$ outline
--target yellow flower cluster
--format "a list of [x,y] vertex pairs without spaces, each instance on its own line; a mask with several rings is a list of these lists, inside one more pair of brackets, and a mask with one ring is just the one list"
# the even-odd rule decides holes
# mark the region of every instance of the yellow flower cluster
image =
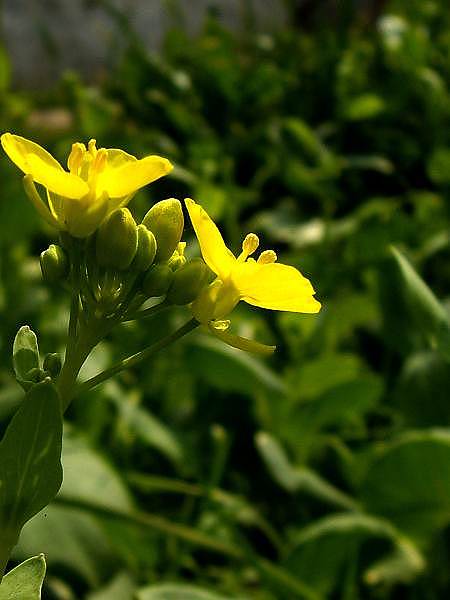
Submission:
[[[68,159],[68,172],[40,145],[19,136],[6,133],[1,136],[1,144],[10,158],[25,174],[24,182],[27,193],[36,208],[49,224],[78,238],[84,238],[94,233],[112,212],[125,206],[139,189],[170,172],[172,166],[167,159],[157,156],[148,156],[140,160],[122,150],[97,148],[95,140],[91,140],[87,147],[81,143],[74,143]],[[191,199],[186,199],[185,204],[195,231],[205,263],[217,277],[209,284],[205,285],[190,306],[196,320],[227,344],[248,351],[264,354],[273,352],[274,348],[231,334],[228,330],[230,322],[226,319],[240,301],[265,309],[303,313],[317,313],[322,306],[314,297],[315,292],[310,282],[294,267],[278,263],[276,253],[271,250],[264,250],[255,261],[253,256],[259,246],[259,239],[254,233],[248,234],[243,241],[241,253],[236,258],[227,247],[217,227],[203,208]],[[153,220],[162,212],[161,222],[170,223],[170,204],[178,201],[163,201],[163,206]],[[35,188],[35,182],[46,188],[47,200],[43,201]],[[176,230],[177,242],[182,234]],[[158,222],[151,225],[158,230]]]

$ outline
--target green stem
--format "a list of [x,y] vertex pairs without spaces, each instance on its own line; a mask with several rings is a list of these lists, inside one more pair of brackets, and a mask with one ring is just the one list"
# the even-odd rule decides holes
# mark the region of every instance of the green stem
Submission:
[[81,368],[92,350],[107,332],[104,326],[103,322],[90,320],[89,323],[80,326],[77,337],[73,341],[68,343],[64,364],[58,379],[57,385],[62,404],[62,409],[64,413],[73,399],[76,388],[76,381]]
[[140,310],[130,314],[126,314],[122,322],[126,322],[134,320],[147,318],[155,315],[171,306],[171,304],[165,300],[156,305],[143,310]]
[[180,328],[170,335],[162,339],[141,351],[119,362],[115,365],[108,369],[89,379],[78,386],[78,394],[91,389],[122,371],[133,367],[187,334],[200,325],[197,320],[192,319]]

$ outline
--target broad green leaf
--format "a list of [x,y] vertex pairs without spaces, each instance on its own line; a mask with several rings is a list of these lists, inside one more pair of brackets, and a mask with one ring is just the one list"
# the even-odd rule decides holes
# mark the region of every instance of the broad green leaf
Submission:
[[422,541],[428,541],[438,531],[448,526],[450,522],[450,431],[446,429],[433,429],[406,434],[397,441],[387,445],[383,445],[373,459],[361,488],[362,501],[371,513],[390,519],[401,530]]
[[0,444],[0,528],[8,528],[18,532],[25,522],[47,505],[56,495],[60,487],[62,479],[61,454],[62,426],[62,417],[59,397],[55,387],[47,380],[32,387],[26,395],[19,408],[12,419]]
[[184,584],[169,584],[152,585],[139,590],[136,596],[136,600],[233,600],[229,595],[226,597],[200,588],[195,586]]
[[256,445],[262,456],[269,471],[276,482],[287,491],[292,492],[304,492],[327,503],[345,508],[353,509],[357,507],[356,501],[346,494],[342,492],[319,475],[307,467],[296,467],[291,464],[283,449],[276,439],[265,432],[259,432],[256,437]]
[[43,554],[30,558],[7,573],[0,584],[0,600],[40,600],[42,586],[46,570],[46,564],[44,555]]

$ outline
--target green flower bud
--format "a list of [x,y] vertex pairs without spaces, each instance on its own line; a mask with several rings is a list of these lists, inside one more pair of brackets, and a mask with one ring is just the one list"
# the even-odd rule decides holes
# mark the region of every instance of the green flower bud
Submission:
[[40,256],[40,263],[43,279],[48,283],[54,283],[62,280],[69,274],[69,263],[66,255],[64,251],[59,245],[51,244],[48,249],[42,252]]
[[120,208],[111,213],[98,229],[96,239],[96,256],[98,264],[103,267],[125,270],[129,267],[135,256],[137,250],[138,240],[137,226],[130,212],[127,208]]
[[49,373],[52,377],[56,377],[59,373],[61,369],[62,363],[60,355],[56,353],[50,353],[45,356],[43,363],[43,369]]
[[183,305],[188,304],[194,300],[198,295],[207,282],[208,278],[208,268],[201,258],[196,258],[188,262],[174,273],[173,281],[167,295],[168,300],[174,304],[179,305]]
[[143,224],[154,233],[157,244],[156,260],[160,262],[168,260],[172,255],[181,239],[184,225],[184,221],[181,203],[176,199],[171,198],[157,203],[148,211],[143,220]]
[[137,227],[138,238],[137,251],[133,263],[134,268],[139,271],[147,271],[153,263],[156,255],[157,247],[155,236],[151,231],[149,231],[145,225],[141,224]]
[[39,354],[38,343],[36,335],[30,328],[29,326],[22,326],[18,331],[15,337],[13,345],[13,365],[16,376],[19,382],[24,381],[28,381],[28,376],[29,372],[35,369],[39,369]]
[[170,267],[166,264],[153,265],[145,276],[142,286],[143,291],[147,297],[156,297],[166,294],[171,284],[174,275]]

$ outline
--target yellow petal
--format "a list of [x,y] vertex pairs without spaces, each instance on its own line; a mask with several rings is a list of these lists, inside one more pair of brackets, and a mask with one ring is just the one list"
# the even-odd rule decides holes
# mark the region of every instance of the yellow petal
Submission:
[[241,299],[250,304],[258,307],[275,310],[305,313],[317,313],[322,306],[313,296],[314,290],[310,282],[294,267],[278,263],[262,264],[247,262],[239,265],[233,272],[232,279],[234,284],[240,292]]
[[9,157],[25,174],[29,174],[29,169],[27,161],[28,156],[33,154],[40,157],[48,166],[56,169],[63,170],[61,166],[52,155],[39,145],[20,136],[9,133],[6,133],[1,136],[1,143],[5,151]]
[[105,171],[109,169],[116,169],[122,166],[131,162],[137,162],[137,158],[130,154],[120,149],[106,149],[107,156],[107,160],[106,167]]
[[173,169],[172,165],[167,159],[157,156],[149,156],[140,160],[125,160],[126,153],[119,157],[117,153],[114,158],[114,163],[123,163],[116,168],[107,168],[99,176],[97,182],[97,193],[106,192],[110,198],[122,198],[134,193],[139,189],[165,175]]
[[222,331],[218,330],[213,327],[210,327],[210,331],[219,339],[228,345],[238,349],[262,356],[269,356],[276,350],[276,346],[270,346],[235,335],[227,331]]
[[69,198],[79,198],[88,193],[89,189],[86,183],[75,175],[66,172],[56,160],[45,150],[37,144],[22,137],[7,133],[1,136],[1,142],[5,151],[13,162],[27,175],[31,175],[34,181],[42,185],[53,192]]
[[190,199],[185,199],[185,203],[198,240],[203,258],[211,270],[219,276],[223,281],[227,278],[236,263],[236,259],[230,250],[227,248],[220,232],[215,224],[203,208]]
[[78,176],[65,171],[56,169],[49,166],[39,157],[35,155],[29,155],[27,161],[30,167],[30,173],[35,181],[54,193],[70,199],[79,199],[89,193],[89,186]]

